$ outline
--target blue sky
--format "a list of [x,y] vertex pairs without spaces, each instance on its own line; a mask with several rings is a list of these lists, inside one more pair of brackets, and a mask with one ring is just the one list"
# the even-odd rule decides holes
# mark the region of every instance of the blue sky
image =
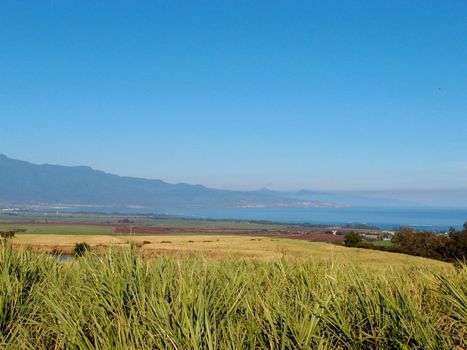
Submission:
[[267,187],[278,189],[369,190],[467,188],[467,1],[162,1],[67,1],[2,1],[0,5],[0,153],[37,163],[85,165],[123,175],[162,179],[169,182],[198,183],[213,187],[248,189]]

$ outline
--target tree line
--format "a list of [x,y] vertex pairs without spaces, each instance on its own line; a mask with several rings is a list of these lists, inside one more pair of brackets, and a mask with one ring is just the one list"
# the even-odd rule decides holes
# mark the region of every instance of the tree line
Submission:
[[391,238],[392,246],[380,246],[363,241],[362,237],[357,232],[351,232],[346,235],[343,242],[346,246],[363,248],[387,251],[401,253],[429,258],[451,262],[463,262],[467,261],[467,221],[463,226],[463,230],[457,230],[454,228],[450,228],[447,234],[441,234],[430,231],[415,231],[409,228],[403,228]]

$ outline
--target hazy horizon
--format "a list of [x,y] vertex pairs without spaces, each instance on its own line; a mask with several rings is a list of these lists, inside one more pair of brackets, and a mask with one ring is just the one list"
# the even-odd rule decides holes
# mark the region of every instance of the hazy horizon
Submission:
[[91,167],[85,164],[66,165],[55,163],[37,163],[23,159],[16,159],[0,152],[0,156],[4,156],[8,158],[23,161],[34,164],[39,165],[69,166],[74,167],[89,167],[94,170],[101,171],[108,174],[124,177],[129,177],[140,178],[150,180],[161,180],[170,184],[177,184],[184,183],[194,185],[199,185],[215,189],[219,189],[237,191],[247,191],[268,190],[282,192],[290,192],[307,191],[336,193],[347,194],[387,195],[396,195],[410,194],[415,195],[435,193],[445,193],[461,191],[462,192],[467,191],[467,188],[443,188],[431,189],[427,188],[423,189],[405,189],[401,188],[397,189],[374,189],[370,190],[366,189],[353,189],[349,190],[336,188],[323,189],[311,188],[274,188],[270,187],[238,188],[214,187],[202,183],[186,182],[174,182],[161,178],[156,177],[150,178],[130,176],[125,174],[119,174],[110,172],[105,169],[99,169]]
[[38,164],[83,165],[115,174],[180,183],[200,184],[213,188],[248,190],[267,188],[284,191],[304,189],[319,191],[422,191],[467,189],[467,75],[467,3],[463,1],[418,3],[405,1],[348,3],[343,1],[321,2],[283,1],[186,3],[161,1],[130,3],[22,1],[0,3],[0,37],[3,51],[0,61],[0,152],[11,158],[25,160]]

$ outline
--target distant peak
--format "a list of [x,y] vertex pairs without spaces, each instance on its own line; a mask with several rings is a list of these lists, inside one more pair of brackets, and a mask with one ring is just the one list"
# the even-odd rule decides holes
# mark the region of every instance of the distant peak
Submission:
[[255,191],[256,192],[275,192],[275,191],[265,187],[264,187],[262,188],[261,188]]

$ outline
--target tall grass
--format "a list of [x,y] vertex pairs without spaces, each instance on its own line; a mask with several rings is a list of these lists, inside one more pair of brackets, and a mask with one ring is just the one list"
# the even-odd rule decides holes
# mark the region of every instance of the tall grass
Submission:
[[7,349],[442,349],[467,348],[467,267],[436,275],[420,268],[380,272],[352,266],[346,261],[330,263],[292,260],[265,262],[227,259],[220,261],[196,256],[141,258],[133,248],[128,251],[110,250],[107,255],[98,257],[89,253],[71,262],[62,263],[55,258],[24,251],[18,252],[5,245],[0,248],[0,347]]

